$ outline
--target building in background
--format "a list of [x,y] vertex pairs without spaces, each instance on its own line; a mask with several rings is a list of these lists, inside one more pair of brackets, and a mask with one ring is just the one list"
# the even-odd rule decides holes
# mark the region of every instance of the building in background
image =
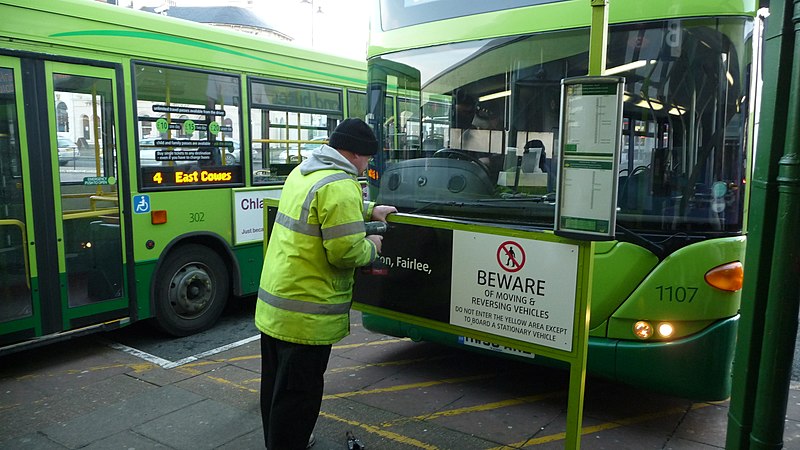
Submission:
[[244,7],[223,5],[219,6],[176,6],[168,5],[164,7],[143,7],[142,10],[157,13],[171,17],[197,22],[230,29],[262,37],[289,42],[294,41],[293,37],[279,30],[278,26],[268,23],[250,9]]
[[137,9],[228,28],[295,45],[311,48],[327,53],[354,59],[365,60],[367,35],[369,27],[368,10],[368,0],[94,0],[128,8]]

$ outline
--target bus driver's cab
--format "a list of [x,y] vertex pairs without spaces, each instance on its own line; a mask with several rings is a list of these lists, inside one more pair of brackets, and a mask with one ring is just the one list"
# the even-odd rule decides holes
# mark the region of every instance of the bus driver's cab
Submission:
[[[554,179],[548,179],[546,148],[553,149],[554,133],[513,129],[508,131],[504,102],[500,99],[490,98],[491,94],[480,96],[480,102],[474,103],[478,93],[466,93],[463,88],[452,92],[450,110],[450,125],[439,141],[444,145],[434,150],[423,148],[418,158],[394,160],[390,157],[384,160],[385,169],[381,176],[378,201],[397,206],[410,212],[423,208],[427,211],[448,207],[485,209],[492,200],[525,199],[540,203],[546,194],[552,190]],[[442,108],[442,102],[429,101],[423,105],[423,117],[428,116],[424,109]],[[422,129],[424,134],[429,127],[423,122]]]

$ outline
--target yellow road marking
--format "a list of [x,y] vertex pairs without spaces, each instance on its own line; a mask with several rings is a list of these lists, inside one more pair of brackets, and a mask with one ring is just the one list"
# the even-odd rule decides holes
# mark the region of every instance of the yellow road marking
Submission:
[[167,369],[169,370],[173,370],[173,369],[187,374],[195,376],[200,375],[204,372],[195,369],[192,367],[181,366],[171,369]]
[[[190,368],[216,364],[220,364],[258,359],[262,358],[259,353],[255,355],[247,355],[224,359],[212,359],[196,361],[191,363],[183,364],[180,368]],[[364,343],[347,344],[343,345],[333,346],[333,350],[342,349],[349,349],[367,346],[383,345],[392,344],[400,342],[410,342],[410,339],[392,339],[388,340],[373,341]]]
[[566,391],[551,392],[522,397],[512,398],[512,399],[447,410],[436,412],[431,414],[400,418],[382,424],[383,427],[388,427],[400,425],[414,420],[421,421],[427,421],[434,420],[440,417],[450,417],[470,413],[488,411],[516,405],[531,403],[550,398],[564,396]]
[[388,392],[393,392],[411,389],[427,387],[443,384],[453,384],[491,378],[495,377],[495,374],[490,374],[486,375],[479,375],[446,379],[424,382],[407,384],[375,389],[346,392],[335,394],[331,394],[323,396],[323,400],[341,398],[346,398],[355,396],[376,394]]
[[368,432],[393,441],[422,449],[431,450],[437,450],[438,447],[417,440],[403,435],[382,429],[376,426],[361,423],[356,421],[343,418],[327,412],[321,411],[319,415],[328,419],[347,424],[359,428]]
[[91,367],[83,369],[70,369],[65,372],[70,375],[77,374],[86,373],[118,368],[128,368],[133,369],[136,373],[140,373],[157,367],[158,366],[152,363],[145,362],[145,363],[117,364]]
[[364,343],[359,343],[338,345],[334,345],[332,348],[333,350],[344,349],[359,348],[357,347],[369,346],[382,345],[393,344],[403,342],[413,342],[407,338],[402,338],[400,339],[390,339],[386,340],[372,341]]
[[[339,417],[322,411],[320,415],[329,419],[348,424],[390,440],[424,449],[436,450],[438,447],[383,429],[413,420],[424,421],[474,412],[484,411],[531,402],[564,394],[563,391],[516,398],[508,400],[437,412],[432,414],[400,419],[383,423],[379,426],[366,424]],[[492,378],[495,374],[453,378],[373,389],[326,395],[322,398],[327,400],[429,387],[444,384],[452,384]],[[644,422],[671,415],[687,413],[686,408],[677,407],[661,411],[645,414],[587,427],[581,429],[582,436]],[[78,369],[71,369],[61,372],[71,375],[120,368],[129,368],[138,374],[160,366],[147,362],[134,364],[115,364]],[[496,447],[491,450],[514,448],[524,448],[564,440],[566,436],[566,432],[562,432]],[[401,360],[332,369],[332,373],[360,370],[367,367],[403,365],[429,360],[446,358],[447,356]],[[176,368],[191,374],[203,374],[189,366],[198,367],[205,365],[256,359],[261,355],[247,355],[227,359],[199,361]],[[243,385],[261,381],[260,378],[254,378],[238,383],[219,377],[205,376],[216,382],[256,394],[260,391]],[[392,339],[334,346],[335,349],[348,349],[369,346],[394,344],[400,342],[410,342],[410,339]],[[696,410],[725,402],[693,403],[688,410]],[[44,377],[52,377],[58,374],[46,374],[44,375],[26,375],[15,378],[19,381]],[[18,405],[0,405],[0,411],[11,409]]]
[[[70,369],[60,372],[64,374],[71,375],[78,375],[84,373],[95,372],[105,370],[120,368],[130,368],[136,373],[141,373],[159,367],[155,364],[147,362],[143,363],[117,364],[90,367],[81,369]],[[47,374],[27,374],[15,378],[16,381],[24,381],[38,378],[59,376],[60,373],[51,373]]]
[[234,387],[238,389],[257,394],[260,392],[259,389],[255,389],[249,388],[240,384],[235,383],[229,380],[219,377],[214,377],[209,375],[208,378],[221,384],[222,384]]
[[235,357],[227,359],[228,362],[233,362],[244,361],[254,359],[259,359],[261,358],[260,354],[258,355],[250,355]]
[[[665,410],[622,419],[615,421],[588,427],[584,427],[580,430],[582,436],[643,422],[671,415],[686,413],[685,408],[676,407]],[[523,448],[563,440],[566,438],[566,432],[561,432],[550,435],[534,438],[528,440],[493,448],[488,450],[501,450],[509,448]],[[716,403],[695,403],[690,406],[690,410],[695,410],[710,406]]]
[[327,373],[336,373],[354,371],[360,370],[371,367],[381,367],[398,366],[417,363],[420,362],[426,362],[449,358],[452,356],[447,355],[443,355],[438,357],[431,357],[411,359],[390,361],[379,363],[369,363],[361,365],[351,366],[329,369]]

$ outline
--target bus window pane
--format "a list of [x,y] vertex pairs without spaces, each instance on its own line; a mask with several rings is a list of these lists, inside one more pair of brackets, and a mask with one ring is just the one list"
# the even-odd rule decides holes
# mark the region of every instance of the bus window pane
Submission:
[[386,31],[413,25],[469,15],[474,15],[488,12],[527,6],[540,3],[548,3],[562,0],[494,0],[490,2],[466,2],[462,0],[434,0],[418,1],[396,0],[380,0],[381,21],[380,26]]
[[[560,80],[587,74],[589,30],[578,29],[455,43],[388,54],[369,63],[373,81],[368,90],[369,111],[385,125],[380,129],[386,150],[375,159],[381,181],[376,199],[405,211],[553,227],[560,117]],[[742,226],[747,115],[747,41],[752,25],[742,18],[659,21],[609,27],[607,71],[625,77],[623,149],[620,164],[618,224],[630,229],[645,231],[740,231]],[[384,117],[375,105],[394,97],[398,114]],[[521,161],[516,158],[517,151],[524,153]]]
[[32,312],[32,302],[29,277],[29,264],[25,229],[24,182],[21,169],[21,159],[18,136],[18,126],[14,77],[12,69],[0,68],[0,206],[0,261],[0,277],[3,281],[0,285],[0,322],[30,316]]
[[[105,79],[55,73],[54,78],[54,96],[67,104],[71,116],[82,122],[79,118],[84,116],[89,119],[85,127],[69,127],[80,136],[60,134],[56,137],[58,142],[61,201],[69,306],[74,307],[122,297],[122,246],[119,209],[119,192],[116,180],[116,164],[114,134],[115,127],[114,118],[113,92],[110,80]],[[61,166],[64,145],[68,148],[67,162]]]
[[366,114],[367,110],[367,100],[365,92],[358,92],[348,91],[348,117],[364,118]]
[[102,122],[109,119],[111,111],[105,111],[101,96],[96,93],[79,92],[69,87],[71,76],[56,74],[58,98],[61,104],[68,105],[65,112],[56,111],[59,117],[66,117],[70,125],[57,133],[57,146],[59,170],[62,183],[83,183],[86,177],[117,177],[115,160],[116,150],[112,136],[105,137],[105,131],[113,130],[108,123]]
[[153,188],[166,189],[239,185],[243,183],[242,168],[245,152],[241,146],[240,77],[196,71],[139,64],[135,67],[136,101],[139,135],[137,158],[143,189]]
[[[337,121],[324,114],[314,114],[280,111],[270,111],[267,116],[266,126],[253,127],[253,142],[255,147],[263,149],[260,154],[266,153],[266,158],[254,157],[254,182],[282,182],[291,170],[310,155],[314,150],[327,142],[329,131],[329,121],[333,119],[334,127]],[[264,115],[255,108],[251,113],[252,117]]]
[[[327,143],[329,135],[342,118],[341,103],[342,90],[315,86],[261,81],[252,81],[251,86],[251,102],[254,106],[251,110],[251,141],[253,145],[253,184],[279,183],[284,181],[291,170],[323,144]],[[354,98],[351,92],[349,99]]]
[[342,94],[340,89],[307,86],[293,83],[267,82],[252,82],[251,87],[251,103],[256,106],[273,109],[314,112],[324,112],[335,115],[342,113]]

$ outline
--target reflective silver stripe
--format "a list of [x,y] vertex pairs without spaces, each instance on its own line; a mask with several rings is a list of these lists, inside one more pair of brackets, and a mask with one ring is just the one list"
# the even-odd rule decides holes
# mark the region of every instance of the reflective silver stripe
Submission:
[[330,315],[345,314],[350,310],[351,302],[336,304],[322,304],[305,301],[288,299],[275,296],[260,288],[258,296],[259,300],[263,301],[268,304],[276,308],[288,311],[301,313],[325,315]]
[[365,232],[365,222],[361,221],[355,222],[335,226],[328,228],[322,230],[322,236],[324,240],[327,240],[359,233],[361,232]]
[[345,173],[339,172],[325,177],[316,182],[309,191],[302,207],[300,216],[298,220],[304,223],[308,223],[308,221],[310,206],[315,196],[317,190],[318,190],[327,184],[337,181],[347,179],[352,179],[352,177]]
[[321,236],[319,225],[313,225],[296,220],[278,211],[274,222],[284,226],[292,231],[311,236],[317,237]]
[[[346,179],[352,179],[351,176],[345,173],[336,173],[325,177],[315,183],[309,191],[301,208],[300,218],[295,219],[279,211],[276,216],[275,222],[295,232],[311,236],[318,237],[323,236],[319,224],[308,224],[310,206],[315,196],[317,190],[329,183]],[[353,234],[364,230],[363,221],[356,224],[345,224],[337,226],[331,228],[332,232],[326,230],[324,239],[329,239],[349,234]],[[350,226],[360,226],[362,230],[340,234],[339,227],[348,227]],[[331,236],[327,236],[330,232]]]

